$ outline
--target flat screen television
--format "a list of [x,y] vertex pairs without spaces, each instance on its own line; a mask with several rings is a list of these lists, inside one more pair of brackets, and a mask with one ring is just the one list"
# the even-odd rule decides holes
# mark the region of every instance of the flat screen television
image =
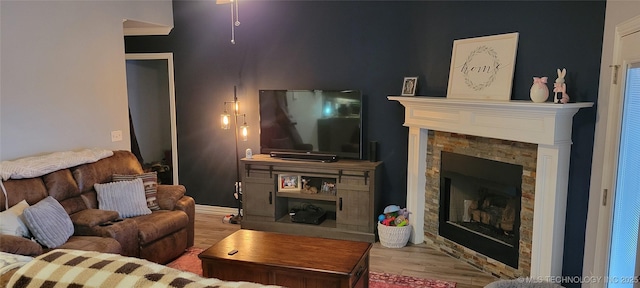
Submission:
[[[295,155],[332,155],[336,158],[362,159],[363,150],[362,145],[362,93],[357,90],[259,90],[260,123],[260,153],[264,154],[293,156],[285,158],[295,158]],[[301,159],[312,159],[303,157]]]

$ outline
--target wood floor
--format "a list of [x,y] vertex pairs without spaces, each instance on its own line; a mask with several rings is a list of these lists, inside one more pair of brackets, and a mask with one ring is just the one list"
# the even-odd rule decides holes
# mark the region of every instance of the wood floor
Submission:
[[[461,261],[429,247],[425,244],[414,245],[410,244],[403,248],[393,249],[384,247],[378,242],[374,244],[370,257],[370,271],[381,272],[432,279],[449,280],[457,283],[457,288],[480,288],[495,280],[495,278]],[[226,213],[209,211],[196,208],[195,229],[195,247],[205,249],[239,229],[241,225],[224,223],[222,219]]]

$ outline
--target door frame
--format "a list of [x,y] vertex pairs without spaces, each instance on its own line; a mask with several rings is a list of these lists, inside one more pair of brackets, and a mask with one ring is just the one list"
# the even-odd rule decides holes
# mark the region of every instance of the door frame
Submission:
[[[608,276],[613,218],[613,209],[615,194],[622,117],[624,98],[620,96],[625,87],[626,67],[629,63],[621,58],[622,38],[640,31],[640,15],[616,25],[613,42],[613,55],[610,67],[610,84],[608,94],[601,93],[600,97],[607,97],[604,103],[599,102],[600,107],[609,107],[606,111],[606,125],[596,126],[596,136],[605,135],[604,147],[594,146],[594,164],[599,155],[604,156],[602,160],[602,169],[600,175],[592,175],[590,199],[590,203],[598,203],[597,208],[590,204],[590,208],[598,211],[588,211],[595,216],[587,218],[587,232],[585,236],[587,243],[585,247],[585,265],[583,269],[583,276]],[[590,287],[607,287],[606,281],[605,282],[591,283]],[[587,242],[592,236],[596,241]],[[617,84],[613,82],[617,76]]]
[[174,68],[173,57],[173,53],[167,53],[125,53],[125,60],[167,60],[167,64],[169,97],[169,109],[171,130],[172,168],[171,166],[173,180],[173,184],[179,184],[178,179],[178,161],[177,138],[176,112],[175,97]]

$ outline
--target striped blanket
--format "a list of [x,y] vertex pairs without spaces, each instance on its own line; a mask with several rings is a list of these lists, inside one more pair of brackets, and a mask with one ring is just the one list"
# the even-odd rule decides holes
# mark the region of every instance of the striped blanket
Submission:
[[178,288],[213,287],[243,288],[266,287],[278,287],[246,282],[236,282],[224,281],[213,278],[203,278],[195,274],[174,269],[145,260],[113,254],[85,251],[61,249],[56,249],[35,258],[15,272],[9,281],[7,287],[106,287],[110,288],[119,287],[174,287]]

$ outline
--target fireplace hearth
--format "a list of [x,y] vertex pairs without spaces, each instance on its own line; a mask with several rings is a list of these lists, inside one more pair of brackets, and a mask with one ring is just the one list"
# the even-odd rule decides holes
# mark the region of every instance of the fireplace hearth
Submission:
[[439,235],[468,248],[490,257],[517,269],[518,265],[519,251],[520,204],[523,166],[443,151],[441,153]]

